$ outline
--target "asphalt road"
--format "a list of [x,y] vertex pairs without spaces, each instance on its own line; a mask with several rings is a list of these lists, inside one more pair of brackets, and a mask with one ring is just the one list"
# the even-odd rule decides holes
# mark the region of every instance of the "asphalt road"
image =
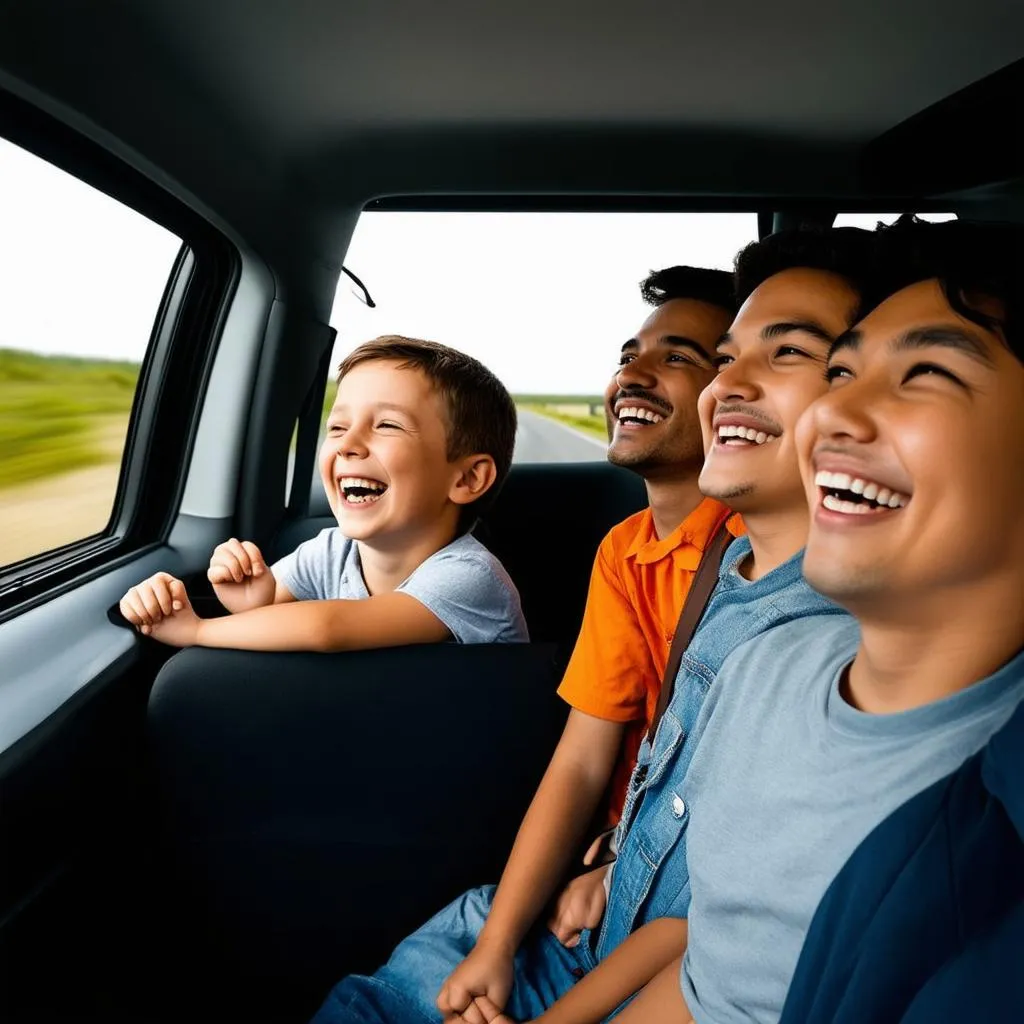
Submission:
[[606,461],[606,444],[581,432],[534,412],[518,410],[519,424],[513,458],[514,462],[561,462]]

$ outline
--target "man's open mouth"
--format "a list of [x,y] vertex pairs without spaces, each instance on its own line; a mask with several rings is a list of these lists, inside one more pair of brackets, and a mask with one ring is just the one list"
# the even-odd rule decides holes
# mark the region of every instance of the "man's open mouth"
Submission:
[[831,511],[851,515],[877,514],[902,509],[910,500],[910,496],[864,478],[841,472],[818,471],[815,477],[815,483],[822,493],[821,505]]
[[388,490],[388,485],[382,482],[366,478],[350,477],[341,477],[338,484],[344,500],[348,504],[365,504],[377,501]]
[[623,404],[616,410],[616,418],[620,424],[627,424],[645,426],[656,424],[662,422],[665,416],[648,407]]
[[780,435],[767,431],[739,425],[721,425],[716,428],[716,437],[719,444],[726,447],[756,447],[773,441]]

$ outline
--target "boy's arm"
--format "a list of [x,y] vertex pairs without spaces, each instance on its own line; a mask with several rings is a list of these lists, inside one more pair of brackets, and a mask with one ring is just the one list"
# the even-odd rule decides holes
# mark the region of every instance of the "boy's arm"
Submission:
[[259,651],[297,651],[328,652],[446,641],[451,635],[448,628],[418,600],[406,594],[395,592],[358,600],[293,601],[257,608],[220,618],[202,619],[195,615],[180,583],[175,598],[183,606],[170,616],[147,627],[144,631],[157,640],[178,647],[199,646]]
[[499,1007],[503,1007],[511,990],[514,952],[556,889],[605,792],[621,746],[624,724],[602,720],[572,709],[559,744],[521,826],[493,902],[492,908],[474,949],[447,980],[438,997],[438,1006],[445,1015],[461,1014],[478,996],[487,996]]
[[[679,976],[687,939],[687,921],[682,919],[660,918],[645,925],[632,934],[604,960],[547,1011],[535,1020],[534,1024],[600,1024],[627,999],[640,992],[628,1008],[615,1018],[618,1024],[688,1024],[691,1018],[681,992]],[[492,1024],[511,1024],[508,1018],[500,1016],[495,1020],[491,1015]]]

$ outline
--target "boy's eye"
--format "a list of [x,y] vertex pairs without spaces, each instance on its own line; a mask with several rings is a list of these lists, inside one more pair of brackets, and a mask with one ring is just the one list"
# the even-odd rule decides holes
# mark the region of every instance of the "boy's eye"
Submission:
[[400,424],[396,423],[392,421],[381,421],[378,425],[378,429],[392,429],[399,430],[403,429]]
[[945,367],[930,363],[920,363],[914,365],[908,370],[903,379],[904,384],[917,377],[928,376],[934,376],[946,379],[960,386],[966,387],[961,379]]
[[348,428],[344,425],[337,423],[330,423],[327,428],[328,434],[337,434],[345,432]]
[[713,364],[719,371],[734,361],[733,357],[725,354],[716,355],[712,360]]
[[625,353],[619,357],[618,363],[619,367],[624,366],[633,361],[633,359],[636,357],[631,354]]

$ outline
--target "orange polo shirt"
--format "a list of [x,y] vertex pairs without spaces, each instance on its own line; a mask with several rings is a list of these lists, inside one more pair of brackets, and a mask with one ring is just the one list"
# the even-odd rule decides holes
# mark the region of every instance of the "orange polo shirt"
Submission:
[[[558,693],[572,708],[601,719],[630,723],[610,789],[610,822],[619,818],[642,737],[653,716],[674,632],[687,594],[708,540],[729,510],[715,499],[706,498],[667,538],[657,539],[652,514],[648,508],[615,525],[602,541],[593,568],[581,630]],[[726,526],[735,537],[744,532],[739,515],[733,515]]]

